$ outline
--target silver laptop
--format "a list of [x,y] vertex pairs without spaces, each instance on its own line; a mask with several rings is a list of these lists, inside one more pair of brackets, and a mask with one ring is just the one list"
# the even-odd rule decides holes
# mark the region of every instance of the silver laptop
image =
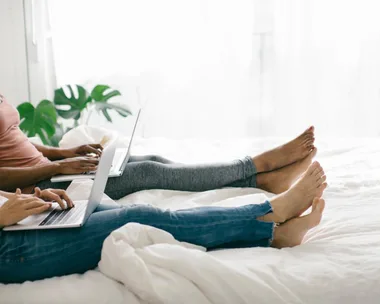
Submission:
[[45,229],[68,228],[77,227],[81,227],[98,206],[103,198],[104,192],[108,178],[108,176],[116,150],[116,140],[111,140],[104,149],[102,154],[88,200],[84,200],[74,201],[75,206],[74,208],[62,210],[60,206],[55,202],[50,209],[40,214],[30,216],[14,225],[5,227],[4,231],[26,230]]
[[[111,171],[110,169],[109,177],[117,177],[122,175],[125,168],[129,160],[130,156],[131,148],[136,129],[140,117],[141,109],[138,112],[134,125],[131,137],[128,148],[117,149],[112,164]],[[87,173],[71,175],[57,175],[51,178],[51,182],[63,182],[81,179],[95,178],[95,172],[89,172]]]

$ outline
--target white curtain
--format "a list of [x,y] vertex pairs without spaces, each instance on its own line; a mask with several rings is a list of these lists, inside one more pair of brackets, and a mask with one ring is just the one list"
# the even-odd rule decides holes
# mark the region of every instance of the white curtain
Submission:
[[[144,109],[142,135],[147,137],[162,136],[175,138],[200,137],[288,136],[300,131],[311,124],[315,125],[321,136],[372,136],[380,134],[380,123],[377,118],[380,108],[380,22],[378,1],[353,0],[173,0],[52,0],[51,4],[54,51],[58,84],[81,83],[90,86],[96,83],[106,83],[122,92],[124,97],[119,100],[133,105],[137,103],[136,88],[139,88]],[[117,119],[113,128],[123,130],[123,119]],[[101,121],[94,117],[96,124]]]

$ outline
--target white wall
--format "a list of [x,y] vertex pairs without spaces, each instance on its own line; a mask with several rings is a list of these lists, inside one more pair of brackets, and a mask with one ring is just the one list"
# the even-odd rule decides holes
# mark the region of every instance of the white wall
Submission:
[[23,0],[0,0],[0,93],[7,97],[8,101],[15,105],[23,102],[29,100],[28,85],[28,76],[26,50],[25,39],[24,13],[23,6]]

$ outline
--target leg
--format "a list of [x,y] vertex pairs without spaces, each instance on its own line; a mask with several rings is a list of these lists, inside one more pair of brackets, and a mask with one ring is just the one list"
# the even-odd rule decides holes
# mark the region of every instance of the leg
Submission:
[[[107,185],[105,193],[113,199],[119,199],[127,195],[138,191],[152,189],[166,189],[188,191],[204,191],[212,189],[221,188],[228,185],[235,186],[231,183],[237,182],[235,187],[256,187],[256,169],[250,157],[246,157],[240,160],[217,164],[186,165],[172,162],[160,156],[132,156],[130,161],[127,165],[122,176],[108,179]],[[42,189],[50,188],[63,189],[67,189],[71,182],[53,183],[47,180],[36,184]]]
[[205,207],[175,211],[163,210],[149,206],[137,205],[96,212],[92,214],[84,226],[80,228],[43,230],[17,231],[10,232],[0,231],[0,282],[7,283],[18,283],[27,280],[34,280],[77,273],[82,273],[97,266],[100,258],[103,241],[112,231],[130,222],[135,222],[153,226],[164,230],[172,234],[177,240],[189,242],[210,248],[221,247],[225,244],[240,242],[254,246],[269,246],[272,240],[274,224],[256,220],[257,216],[261,216],[271,211],[271,205],[267,202],[259,205],[250,205],[234,208],[212,207]]
[[122,176],[115,178],[109,178],[105,193],[114,199],[118,199],[124,196],[138,191],[152,189],[166,189],[188,191],[204,191],[223,187],[238,181],[246,179],[245,186],[256,187],[256,176],[255,178],[256,169],[249,156],[243,159],[225,163],[215,164],[190,165],[171,163],[163,163],[155,161],[133,161],[127,165]]
[[[171,164],[175,163],[171,161],[160,156],[154,155],[148,155],[146,156],[131,156],[129,160],[130,163],[135,162],[149,161],[156,162],[164,164]],[[64,190],[68,188],[71,182],[64,182],[54,183],[49,180],[45,180],[40,182],[36,184],[36,186],[42,189],[52,188],[57,189],[62,189]]]
[[164,164],[172,164],[176,163],[163,157],[158,155],[145,155],[143,156],[131,156],[129,160],[129,163],[136,162],[149,161],[156,162]]

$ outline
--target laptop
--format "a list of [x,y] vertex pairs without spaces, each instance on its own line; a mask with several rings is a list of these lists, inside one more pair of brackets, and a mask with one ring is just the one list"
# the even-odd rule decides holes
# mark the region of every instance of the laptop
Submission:
[[38,215],[32,215],[14,225],[3,228],[4,231],[28,230],[45,229],[68,228],[81,227],[98,206],[103,198],[104,192],[108,178],[108,176],[116,150],[116,140],[111,140],[104,149],[97,169],[88,200],[82,200],[74,201],[75,207],[68,209],[62,210],[58,203],[54,203],[50,209]]
[[[130,141],[129,142],[128,148],[116,149],[115,157],[114,157],[109,175],[109,177],[117,177],[122,175],[130,157],[131,148],[136,129],[138,122],[140,117],[141,109],[139,109],[133,129]],[[80,179],[85,179],[94,178],[96,171],[94,172],[89,172],[80,174],[68,175],[57,175],[51,178],[51,182],[63,182],[75,180]]]

